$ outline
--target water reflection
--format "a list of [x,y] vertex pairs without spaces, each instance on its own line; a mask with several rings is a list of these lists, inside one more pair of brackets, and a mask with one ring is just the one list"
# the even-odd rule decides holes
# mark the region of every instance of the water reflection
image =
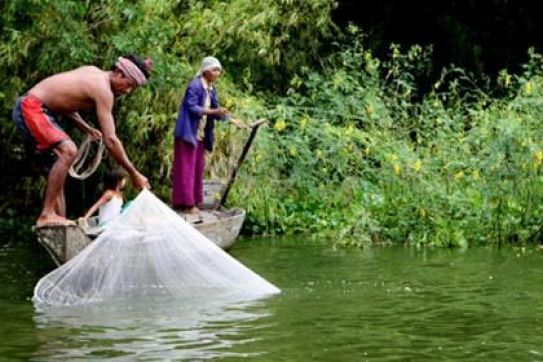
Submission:
[[35,318],[38,334],[39,348],[33,361],[47,361],[53,358],[74,358],[89,357],[100,358],[115,357],[119,360],[139,358],[164,360],[165,359],[205,359],[217,357],[232,357],[237,358],[260,355],[259,350],[249,353],[236,353],[231,351],[234,347],[256,341],[250,332],[263,326],[271,315],[264,301],[206,300],[185,300],[176,302],[141,302],[126,304],[103,304],[99,306],[55,309],[49,309],[38,313]]
[[467,251],[405,248],[339,249],[316,245],[263,240],[238,244],[231,253],[240,261],[282,288],[283,294],[261,301],[239,303],[212,298],[169,304],[130,303],[82,309],[51,310],[36,313],[27,297],[32,295],[32,288],[45,271],[23,244],[0,260],[0,361],[44,361],[88,359],[122,361],[145,360],[205,360],[215,358],[239,361],[247,357],[252,361],[455,361],[542,361],[543,310],[541,282],[543,278],[543,251],[538,248],[472,248]]

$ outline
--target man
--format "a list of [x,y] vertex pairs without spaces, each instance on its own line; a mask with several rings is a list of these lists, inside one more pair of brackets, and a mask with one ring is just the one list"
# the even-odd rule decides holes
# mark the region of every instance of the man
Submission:
[[[111,71],[105,71],[93,66],[83,66],[73,70],[54,75],[43,80],[18,99],[13,111],[13,118],[26,143],[41,160],[47,175],[47,182],[42,211],[36,222],[37,226],[56,224],[71,224],[72,222],[66,219],[65,202],[63,189],[69,169],[74,161],[77,149],[73,141],[58,125],[56,121],[59,116],[67,117],[80,129],[95,139],[103,138],[105,145],[113,159],[128,172],[135,187],[145,188],[150,186],[148,180],[133,165],[126,154],[123,146],[116,134],[112,111],[115,97],[130,93],[136,88],[146,84],[152,65],[150,58],[144,61],[136,55],[129,55],[124,57],[120,57]],[[83,120],[77,111],[95,108],[101,132],[90,126]]]

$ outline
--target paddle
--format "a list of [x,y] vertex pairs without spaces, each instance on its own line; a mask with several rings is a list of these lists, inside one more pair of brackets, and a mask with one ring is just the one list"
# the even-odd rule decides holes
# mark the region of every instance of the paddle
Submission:
[[213,210],[219,209],[226,202],[229,192],[234,181],[237,175],[237,173],[241,165],[244,161],[254,139],[258,130],[261,125],[268,121],[265,119],[260,119],[251,124],[249,127],[251,130],[250,134],[244,145],[241,153],[236,163],[232,169],[229,177],[226,183],[222,189],[220,194],[220,198],[216,200],[213,206]]

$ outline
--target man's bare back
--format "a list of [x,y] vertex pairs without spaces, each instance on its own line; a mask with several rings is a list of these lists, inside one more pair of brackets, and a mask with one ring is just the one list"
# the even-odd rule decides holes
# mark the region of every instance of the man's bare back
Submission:
[[92,109],[96,107],[97,100],[102,99],[109,99],[112,103],[114,95],[111,89],[110,84],[109,72],[103,71],[95,66],[83,66],[76,69],[51,76],[43,80],[33,87],[28,93],[33,95],[40,99],[50,110],[56,113],[65,115],[82,110]]
[[[150,187],[148,180],[133,165],[126,154],[122,143],[116,134],[113,114],[114,96],[131,93],[135,88],[146,84],[152,64],[150,59],[143,60],[133,55],[118,58],[113,70],[105,71],[93,66],[85,66],[48,77],[40,82],[18,99],[14,108],[14,120],[21,134],[36,148],[36,152],[53,151],[57,158],[48,172],[43,209],[37,221],[38,226],[51,224],[66,223],[63,189],[68,170],[75,158],[77,147],[69,137],[55,123],[55,115],[63,115],[72,120],[77,127],[94,139],[102,138],[112,158],[128,172],[134,185],[138,188]],[[87,124],[77,111],[95,109],[100,129],[96,129]]]

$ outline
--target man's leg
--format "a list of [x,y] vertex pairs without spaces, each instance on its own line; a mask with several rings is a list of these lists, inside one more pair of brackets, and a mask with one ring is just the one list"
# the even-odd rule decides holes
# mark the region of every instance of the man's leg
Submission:
[[66,206],[64,189],[61,189],[59,197],[57,199],[56,206],[55,210],[57,214],[63,217],[66,217]]
[[75,158],[77,149],[72,140],[66,140],[55,147],[55,152],[58,158],[49,172],[45,194],[43,209],[37,221],[38,226],[49,224],[63,223],[62,224],[70,223],[61,213],[64,211],[62,205],[59,205],[59,200],[63,201],[63,190],[68,171],[72,164]]

